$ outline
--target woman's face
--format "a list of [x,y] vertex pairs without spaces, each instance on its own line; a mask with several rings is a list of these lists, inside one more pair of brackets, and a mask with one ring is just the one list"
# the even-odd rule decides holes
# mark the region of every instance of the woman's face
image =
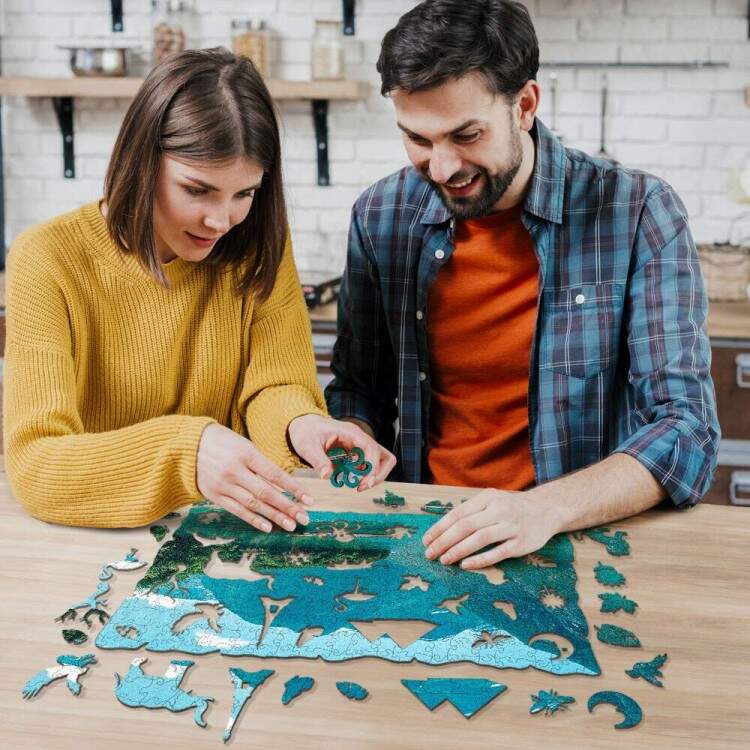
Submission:
[[156,248],[161,262],[166,263],[177,257],[190,262],[200,262],[209,255],[218,239],[246,218],[263,176],[263,169],[256,163],[243,156],[219,165],[184,161],[162,154],[155,199],[153,216]]

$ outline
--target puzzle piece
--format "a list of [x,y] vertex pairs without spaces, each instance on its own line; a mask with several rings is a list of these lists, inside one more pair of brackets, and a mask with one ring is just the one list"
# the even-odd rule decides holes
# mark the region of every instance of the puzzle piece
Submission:
[[341,446],[328,449],[327,454],[333,463],[334,469],[329,480],[334,487],[340,488],[345,485],[351,488],[356,488],[362,479],[372,471],[372,464],[364,459],[364,451],[358,447],[354,447],[349,451]]
[[128,671],[122,679],[118,673],[114,674],[116,682],[115,695],[119,702],[129,707],[164,708],[175,713],[194,708],[194,722],[201,727],[207,726],[203,716],[208,707],[208,703],[213,701],[213,697],[194,696],[191,691],[183,691],[179,686],[187,670],[195,663],[191,660],[172,660],[163,677],[145,674],[140,666],[147,661],[147,657],[137,657],[132,660]]
[[394,493],[387,489],[384,496],[373,498],[373,503],[376,504],[383,505],[390,508],[401,507],[405,505],[405,498]]
[[603,703],[608,703],[614,706],[624,717],[620,723],[613,725],[617,729],[624,729],[633,727],[640,723],[642,719],[642,711],[638,703],[633,699],[622,693],[614,691],[600,691],[591,696],[588,701],[588,710],[591,713],[595,707]]
[[421,506],[422,511],[435,515],[444,515],[450,511],[453,507],[453,503],[449,501],[444,502],[439,500],[433,500]]
[[625,670],[625,673],[632,678],[642,678],[651,684],[663,688],[663,684],[659,678],[663,677],[661,669],[667,659],[667,654],[658,655],[648,662],[638,662],[629,670]]
[[621,610],[632,615],[638,606],[636,602],[618,593],[602,593],[597,596],[602,600],[600,612],[605,613],[615,613]]
[[228,668],[234,686],[233,703],[231,712],[224,732],[221,739],[226,742],[230,739],[235,723],[245,704],[249,700],[256,688],[260,687],[270,676],[274,674],[274,670],[266,669],[254,672],[248,672],[239,668]]
[[303,676],[296,675],[285,683],[283,695],[281,701],[283,705],[287,705],[304,692],[311,690],[314,685],[314,678],[307,676]]
[[541,689],[537,695],[531,695],[532,705],[528,713],[535,714],[544,711],[545,715],[550,715],[555,713],[561,709],[567,709],[567,704],[575,702],[575,698],[571,696],[559,695],[555,690],[545,691]]
[[480,678],[429,678],[425,680],[415,680],[401,679],[402,684],[421,702],[430,710],[434,709],[446,700],[468,719],[489,703],[500,695],[507,689],[507,685]]
[[72,694],[78,696],[82,690],[78,679],[87,672],[90,665],[97,663],[94,654],[86,654],[81,656],[71,655],[59,655],[56,660],[59,666],[42,669],[29,679],[22,690],[22,698],[29,699],[35,697],[42,689],[54,681],[63,677],[66,679],[66,685]]
[[641,644],[638,638],[630,631],[615,625],[605,624],[601,626],[595,625],[598,640],[606,644],[624,647],[640,647]]
[[603,564],[600,561],[594,569],[595,577],[600,584],[613,587],[618,587],[623,585],[627,582],[625,576],[623,575],[612,566]]
[[357,683],[345,681],[341,681],[336,683],[337,688],[341,694],[351,700],[362,701],[368,696],[368,691]]

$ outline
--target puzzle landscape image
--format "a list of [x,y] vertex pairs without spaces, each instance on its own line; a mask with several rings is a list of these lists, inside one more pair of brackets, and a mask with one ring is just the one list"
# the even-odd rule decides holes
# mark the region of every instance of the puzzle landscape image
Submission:
[[[145,649],[156,652],[173,651],[195,654],[215,652],[237,656],[321,658],[332,662],[371,656],[398,662],[416,661],[427,664],[470,662],[502,668],[533,668],[555,674],[600,674],[589,638],[589,627],[579,606],[572,543],[566,535],[557,536],[538,552],[477,573],[426,559],[420,538],[437,518],[419,514],[310,513],[310,524],[293,532],[261,533],[223,510],[202,503],[193,507],[169,540],[163,543],[151,567],[98,634],[96,646],[106,649]],[[357,625],[395,620],[424,622],[424,632],[411,643],[397,643],[386,631],[371,641]]]

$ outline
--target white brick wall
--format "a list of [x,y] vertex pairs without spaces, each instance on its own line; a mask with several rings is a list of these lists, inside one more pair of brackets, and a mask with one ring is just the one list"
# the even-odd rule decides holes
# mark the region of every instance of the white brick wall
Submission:
[[[743,89],[750,84],[750,42],[747,38],[747,0],[527,0],[538,30],[543,61],[652,61],[691,62],[697,59],[730,62],[730,68],[697,70],[652,69],[609,70],[609,151],[626,165],[651,171],[672,182],[691,213],[691,225],[698,241],[725,241],[731,221],[750,209],[732,202],[725,192],[732,170],[750,160],[750,110],[743,102]],[[356,38],[344,38],[349,77],[372,82],[371,96],[361,103],[331,103],[329,110],[331,188],[317,187],[312,122],[308,103],[288,102],[281,105],[286,184],[299,267],[336,270],[342,268],[350,206],[363,187],[407,163],[388,100],[381,99],[375,65],[382,36],[414,2],[407,0],[357,0]],[[50,100],[7,97],[3,101],[3,142],[5,157],[6,235],[10,241],[23,228],[99,196],[111,146],[128,103],[124,100],[76,100],[76,180],[62,179],[61,140]],[[145,58],[151,25],[148,0],[125,0],[125,33],[112,35],[108,3],[97,0],[4,0],[0,5],[0,27],[3,75],[68,76],[67,55],[56,45],[101,37],[142,43]],[[195,46],[228,45],[232,18],[263,17],[283,39],[274,50],[276,77],[309,79],[310,41],[316,17],[341,16],[341,0],[196,0]],[[599,147],[599,95],[602,75],[599,70],[559,68],[558,127],[569,145],[595,153]],[[540,116],[549,121],[549,68],[542,68],[539,78],[543,93]],[[750,219],[736,222],[734,239],[750,234]]]

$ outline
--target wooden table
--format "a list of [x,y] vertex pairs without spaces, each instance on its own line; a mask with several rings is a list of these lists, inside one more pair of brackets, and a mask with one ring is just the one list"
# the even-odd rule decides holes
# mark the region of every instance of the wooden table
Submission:
[[[57,749],[218,748],[233,696],[226,668],[237,665],[249,671],[269,667],[277,672],[246,704],[231,741],[239,747],[303,748],[418,748],[422,749],[498,748],[562,750],[566,748],[721,749],[747,747],[750,725],[746,697],[750,689],[750,602],[747,563],[750,546],[750,516],[740,508],[703,506],[684,514],[669,510],[652,511],[617,526],[628,530],[633,555],[614,559],[593,541],[575,542],[579,592],[603,675],[558,677],[535,670],[496,670],[467,663],[432,667],[416,663],[398,664],[370,659],[333,664],[320,661],[223,657],[218,654],[188,657],[137,651],[148,658],[147,673],[163,675],[170,658],[193,658],[196,662],[181,687],[217,698],[207,711],[208,730],[196,727],[191,712],[124,708],[114,697],[113,672],[125,673],[133,652],[96,650],[92,640],[80,647],[66,645],[53,618],[94,590],[101,566],[137,546],[141,558],[152,562],[159,546],[146,529],[108,531],[52,526],[27,517],[12,497],[4,474],[0,473],[0,527],[2,535],[2,685],[0,689],[0,747]],[[401,678],[422,679],[429,676],[482,676],[508,684],[509,690],[468,721],[447,703],[430,714],[400,683]],[[30,701],[21,700],[20,688],[37,670],[54,664],[57,654],[90,652],[99,660],[82,679],[83,693],[75,698],[59,680]],[[639,603],[637,614],[601,615],[592,568],[600,560],[614,564],[628,576],[624,592]],[[620,690],[636,698],[644,711],[644,722],[632,730],[614,730],[619,717],[609,705],[586,712],[587,697],[602,689]],[[319,480],[306,479],[322,510],[378,511],[370,499],[384,488],[358,496],[349,490],[335,490]],[[626,649],[603,645],[593,638],[593,626],[606,620],[634,630],[645,648]],[[530,693],[552,689],[577,698],[571,709],[549,717],[529,715]],[[623,669],[667,651],[664,690],[626,676]],[[414,511],[429,498],[458,499],[466,490],[410,485],[388,485],[407,497],[406,511]],[[317,680],[313,691],[286,708],[279,703],[284,682],[296,674],[310,674]],[[142,572],[114,574],[108,608],[111,613],[132,590]],[[365,703],[348,702],[334,689],[336,680],[357,680],[370,690]]]

